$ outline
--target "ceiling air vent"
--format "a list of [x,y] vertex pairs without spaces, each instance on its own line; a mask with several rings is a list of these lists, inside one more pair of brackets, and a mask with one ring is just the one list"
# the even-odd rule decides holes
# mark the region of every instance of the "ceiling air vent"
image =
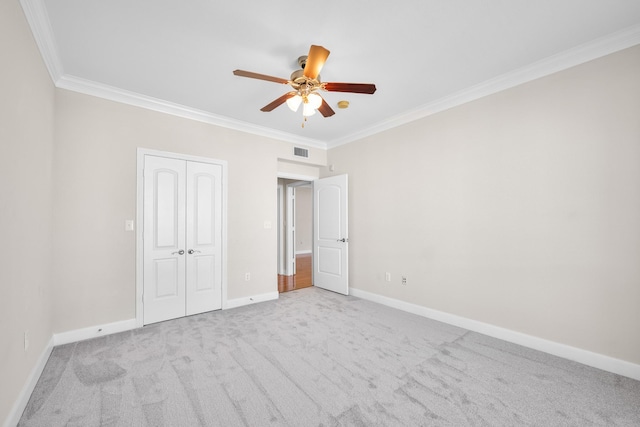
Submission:
[[308,158],[308,149],[306,149],[298,147],[294,147],[294,155],[300,157]]

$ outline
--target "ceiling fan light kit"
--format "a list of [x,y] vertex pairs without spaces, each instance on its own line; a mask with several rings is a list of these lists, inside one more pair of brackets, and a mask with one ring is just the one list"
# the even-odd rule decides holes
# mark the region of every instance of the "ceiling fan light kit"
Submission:
[[[301,69],[293,72],[288,80],[280,78],[242,70],[233,71],[234,75],[290,85],[294,90],[283,95],[260,109],[264,112],[269,112],[286,102],[291,111],[297,112],[302,103],[304,120],[318,111],[325,117],[330,117],[336,113],[317,92],[321,90],[332,92],[344,92],[366,94],[373,94],[376,90],[375,84],[353,83],[322,83],[320,79],[320,71],[329,55],[330,51],[321,46],[311,45],[308,56],[301,56],[297,59]],[[338,108],[348,108],[349,101],[339,101]]]
[[292,111],[296,112],[301,104],[303,104],[303,116],[309,116],[315,114],[315,110],[319,108],[323,101],[322,97],[316,93],[312,92],[307,94],[299,92],[290,98],[286,100],[287,105]]
[[286,102],[288,106],[293,112],[297,111],[302,101],[302,97],[296,94],[296,95],[286,100]]

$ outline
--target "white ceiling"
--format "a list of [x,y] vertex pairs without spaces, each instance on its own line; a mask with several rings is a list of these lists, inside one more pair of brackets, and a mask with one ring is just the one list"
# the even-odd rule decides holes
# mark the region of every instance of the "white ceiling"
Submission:
[[[56,85],[62,87],[256,133],[315,146],[328,147],[353,140],[623,48],[640,43],[640,0],[459,0],[337,1],[307,2],[287,0],[255,1],[165,0],[22,0],[23,7]],[[267,114],[259,109],[287,91],[286,85],[234,76],[232,70],[241,69],[288,79],[297,67],[297,56],[306,55],[311,44],[321,45],[332,51],[321,73],[323,81],[376,83],[378,91],[373,95],[322,93],[337,114],[329,118],[312,115],[303,130],[301,112],[293,113],[284,105]],[[348,110],[339,110],[335,104],[342,98],[351,102]]]

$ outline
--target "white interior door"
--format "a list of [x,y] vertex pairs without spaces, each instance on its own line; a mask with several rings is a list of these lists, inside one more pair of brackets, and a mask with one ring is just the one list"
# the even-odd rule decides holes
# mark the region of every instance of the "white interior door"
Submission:
[[315,180],[314,185],[314,251],[313,258],[314,268],[313,281],[314,285],[325,289],[347,295],[349,294],[348,273],[348,179],[347,174]]
[[184,316],[185,312],[185,224],[185,203],[186,163],[180,160],[145,155],[144,180],[144,290],[143,296],[144,310],[144,324],[152,323]]
[[278,184],[277,191],[278,214],[277,216],[278,246],[277,263],[278,275],[286,275],[285,260],[285,243],[286,239],[284,237],[285,230],[284,223],[285,214],[284,211],[284,187],[282,184]]
[[222,308],[222,262],[221,233],[222,229],[221,214],[222,195],[221,174],[221,166],[206,163],[192,162],[187,162],[186,189],[186,316]]
[[295,242],[296,227],[295,220],[295,187],[287,186],[286,189],[287,198],[286,227],[286,275],[291,276],[296,274]]
[[144,208],[143,255],[144,259],[143,284],[143,323],[147,324],[222,308],[222,170],[220,165],[145,155],[144,166]]

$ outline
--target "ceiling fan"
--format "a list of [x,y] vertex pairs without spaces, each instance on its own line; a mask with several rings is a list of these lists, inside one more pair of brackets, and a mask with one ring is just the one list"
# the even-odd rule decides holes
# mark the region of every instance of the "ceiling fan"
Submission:
[[308,55],[299,57],[298,62],[301,68],[291,74],[290,80],[242,70],[234,70],[233,74],[237,76],[252,78],[290,85],[293,89],[260,109],[265,112],[269,112],[286,102],[292,111],[297,111],[302,103],[304,120],[318,111],[325,117],[330,117],[336,113],[329,105],[317,92],[321,90],[332,92],[344,92],[366,94],[373,94],[376,90],[375,84],[351,83],[321,82],[319,73],[329,55],[330,51],[321,46],[311,45]]

